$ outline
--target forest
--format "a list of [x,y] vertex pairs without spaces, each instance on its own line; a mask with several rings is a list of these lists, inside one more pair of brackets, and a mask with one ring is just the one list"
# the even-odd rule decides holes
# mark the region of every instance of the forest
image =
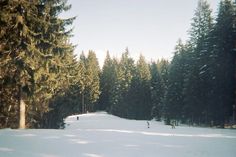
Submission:
[[236,4],[229,0],[222,0],[218,6],[216,17],[214,17],[207,0],[199,0],[189,31],[189,37],[186,41],[178,40],[174,50],[173,60],[159,59],[149,62],[142,53],[137,61],[130,57],[129,48],[124,49],[121,58],[111,57],[108,50],[102,69],[100,68],[96,54],[93,50],[89,51],[87,56],[83,51],[79,56],[75,56],[75,46],[70,42],[73,32],[71,27],[76,16],[66,19],[59,18],[61,13],[69,10],[72,6],[63,0],[20,0],[0,0],[0,128],[59,128],[64,124],[63,119],[70,115],[104,110],[111,114],[130,119],[145,120],[155,119],[169,124],[173,121],[190,125],[205,126],[214,126],[223,128],[227,125],[235,124],[236,106]]

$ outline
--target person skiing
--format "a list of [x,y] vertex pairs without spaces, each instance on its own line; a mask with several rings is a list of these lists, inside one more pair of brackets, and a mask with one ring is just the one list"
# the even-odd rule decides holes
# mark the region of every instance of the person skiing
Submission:
[[174,128],[175,130],[175,121],[172,121],[171,125],[173,130]]
[[147,120],[147,127],[150,128],[150,124]]

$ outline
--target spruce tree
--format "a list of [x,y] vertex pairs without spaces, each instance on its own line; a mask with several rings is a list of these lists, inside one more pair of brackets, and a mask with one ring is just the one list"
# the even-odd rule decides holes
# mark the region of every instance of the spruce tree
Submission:
[[152,109],[151,116],[157,120],[161,120],[161,118],[163,115],[163,103],[165,91],[164,90],[163,80],[162,79],[159,70],[158,72],[158,68],[157,63],[153,62],[152,62],[150,66],[151,78],[150,83],[151,81],[151,97]]
[[130,91],[136,95],[136,97],[133,101],[135,100],[135,106],[133,109],[135,113],[136,111],[136,115],[135,119],[150,119],[151,113],[151,107],[152,109],[151,103],[150,84],[151,75],[150,71],[149,66],[146,62],[146,61],[143,55],[140,55],[140,57],[137,63],[136,68],[137,69],[136,72],[137,82],[135,87],[133,88],[137,91]]
[[85,89],[85,94],[87,98],[86,99],[87,111],[94,111],[94,107],[99,97],[100,93],[100,78],[99,80],[100,74],[100,69],[98,61],[96,57],[96,56],[95,52],[91,51],[88,52],[88,57],[86,63],[86,72],[88,80],[85,80],[89,82],[87,85],[88,85]]
[[[58,82],[61,77],[60,73],[63,69],[64,63],[60,61],[66,56],[66,52],[71,53],[73,48],[68,42],[71,32],[67,26],[71,24],[74,18],[64,20],[59,18],[58,19],[58,14],[71,8],[63,1],[42,1],[34,0],[32,1],[1,1],[1,16],[0,20],[1,34],[0,36],[1,44],[0,48],[1,52],[0,60],[1,64],[1,69],[4,73],[1,77],[1,94],[4,101],[1,110],[9,112],[5,115],[5,121],[10,118],[12,122],[11,124],[5,123],[5,126],[12,127],[18,127],[14,121],[18,119],[16,114],[21,113],[20,118],[19,127],[24,128],[25,124],[29,127],[35,127],[35,122],[39,126],[40,121],[42,121],[42,115],[49,110],[48,105],[49,99],[60,90],[61,86]],[[9,103],[5,100],[11,97],[13,101]],[[11,119],[14,114],[15,120]],[[10,115],[9,113],[14,113]]]
[[110,56],[109,51],[108,51],[105,59],[101,74],[100,79],[100,84],[101,94],[99,98],[99,105],[98,110],[108,110],[110,107],[110,99],[112,92],[111,94],[112,87],[114,84],[115,77],[113,73],[114,69],[113,66],[114,68],[113,62]]
[[[1,38],[1,56],[0,60],[1,64],[1,69],[4,73],[1,78],[2,86],[7,86],[7,84],[15,86],[11,89],[17,93],[15,96],[7,95],[4,94],[4,96],[12,97],[15,101],[10,104],[5,104],[5,107],[9,108],[9,113],[13,105],[14,113],[19,113],[19,122],[19,128],[26,128],[26,107],[28,107],[25,102],[29,100],[29,96],[33,93],[34,83],[34,76],[37,71],[37,68],[41,59],[38,52],[39,50],[35,47],[36,43],[35,38],[36,40],[35,34],[38,33],[33,24],[37,21],[37,5],[38,5],[37,1],[28,2],[26,1],[2,1],[1,4]],[[14,123],[11,127],[17,127]],[[4,105],[3,108],[4,111]]]
[[168,81],[168,86],[164,104],[166,105],[165,108],[165,117],[168,123],[171,119],[174,119],[178,121],[182,120],[183,116],[184,98],[183,93],[184,85],[184,81],[186,72],[185,63],[185,59],[186,48],[184,44],[183,44],[181,40],[179,40],[176,46],[174,56],[171,62],[169,70]]
[[210,68],[211,76],[211,88],[212,90],[209,101],[210,109],[213,112],[212,119],[215,125],[220,125],[222,128],[224,125],[224,123],[228,123],[233,113],[233,106],[235,103],[235,97],[234,93],[235,89],[235,75],[234,77],[235,69],[235,42],[236,40],[234,24],[235,20],[235,7],[230,0],[225,0],[220,2],[219,8],[218,15],[216,19],[216,23],[212,35],[214,40],[211,41],[214,46],[211,53],[211,64]]
[[[66,1],[61,0],[49,1],[44,0],[39,2],[38,9],[38,18],[41,18],[36,25],[44,25],[41,27],[36,27],[37,30],[42,33],[37,34],[37,43],[36,47],[39,49],[40,55],[44,58],[44,62],[41,63],[40,69],[40,73],[37,77],[36,81],[35,92],[33,100],[36,105],[37,106],[33,107],[31,112],[36,113],[37,118],[40,114],[41,123],[41,127],[49,127],[47,126],[42,126],[52,121],[55,123],[58,121],[56,118],[58,116],[46,116],[54,113],[58,113],[58,109],[63,107],[56,103],[55,104],[49,103],[54,101],[49,99],[56,99],[57,95],[59,97],[65,95],[65,92],[69,87],[72,82],[74,75],[76,75],[69,71],[76,66],[74,62],[75,56],[73,56],[73,48],[74,48],[70,42],[68,42],[71,35],[72,30],[67,26],[70,26],[75,18],[62,19],[58,16],[61,12],[69,10],[71,7],[71,5],[67,5]],[[59,114],[59,120],[60,122],[62,118]],[[42,114],[42,113],[50,112],[47,114]]]
[[111,112],[116,115],[123,117],[126,117],[127,115],[127,102],[125,101],[125,97],[126,97],[131,85],[131,83],[133,76],[135,66],[134,65],[134,60],[130,57],[129,56],[129,52],[127,48],[126,50],[122,55],[121,59],[117,66],[115,67],[115,71],[116,79],[114,85],[112,89],[113,95],[111,99],[112,99],[112,101]]
[[184,86],[184,96],[185,108],[189,109],[191,121],[198,123],[204,122],[205,118],[205,113],[203,112],[206,104],[205,100],[206,96],[205,90],[206,86],[204,82],[206,74],[205,72],[207,72],[206,68],[208,68],[206,61],[206,56],[209,56],[209,54],[204,47],[206,47],[208,35],[212,29],[213,25],[213,19],[211,16],[211,12],[209,4],[204,0],[199,0],[198,5],[193,18],[192,25],[190,32],[190,40],[189,42],[191,45],[188,50],[188,63],[190,63],[187,70],[187,75],[185,79]]

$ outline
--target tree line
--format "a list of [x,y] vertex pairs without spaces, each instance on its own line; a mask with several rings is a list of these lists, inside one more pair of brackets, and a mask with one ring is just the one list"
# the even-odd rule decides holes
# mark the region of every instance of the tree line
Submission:
[[177,121],[191,125],[203,125],[224,127],[224,124],[231,124],[235,122],[235,105],[236,101],[235,96],[236,86],[235,82],[236,68],[236,8],[232,1],[228,0],[221,1],[219,5],[217,17],[213,17],[209,4],[204,0],[200,0],[194,14],[189,32],[189,39],[185,42],[179,40],[176,45],[173,58],[170,63],[164,60],[155,62],[147,63],[142,55],[136,64],[128,55],[128,49],[122,56],[120,62],[116,59],[111,60],[108,53],[101,75],[101,86],[100,107],[116,115],[127,118],[138,119],[146,119],[155,118],[158,120],[165,120],[168,125],[172,120]]
[[212,17],[212,13],[206,1],[199,1],[198,5],[191,23],[190,36],[189,40],[184,44],[180,41],[178,42],[172,62],[169,69],[169,80],[166,98],[166,107],[168,111],[168,118],[174,118],[190,124],[196,124],[217,125],[223,127],[225,123],[230,123],[235,122],[235,94],[236,55],[236,8],[232,1],[228,0],[220,1],[217,17],[215,19]]
[[200,0],[194,14],[189,32],[189,38],[186,42],[178,41],[175,50],[173,59],[169,61],[164,59],[150,62],[146,61],[142,54],[137,62],[130,57],[128,47],[120,58],[112,58],[108,52],[102,68],[100,70],[95,51],[89,51],[87,56],[83,53],[78,57],[73,54],[75,46],[71,44],[70,39],[72,32],[71,26],[75,17],[64,19],[59,17],[60,13],[69,10],[71,6],[63,0],[46,0],[16,1],[0,0],[0,107],[0,128],[10,127],[15,128],[60,128],[63,124],[63,119],[69,115],[79,113],[92,112],[98,110],[105,110],[112,114],[125,118],[136,119],[148,119],[165,120],[167,124],[172,120],[193,125],[218,125],[223,127],[225,123],[234,122],[235,105],[236,45],[236,15],[235,6],[231,0],[224,0],[220,2],[216,19],[212,15],[209,4],[204,0]]
[[101,92],[98,109],[102,110],[106,110],[111,113],[118,116],[133,119],[149,119],[154,116],[161,118],[161,114],[159,109],[163,108],[163,100],[167,86],[167,82],[168,72],[169,61],[163,59],[156,62],[152,62],[151,64],[147,63],[144,56],[141,54],[139,59],[136,63],[129,55],[129,51],[127,48],[119,61],[117,58],[111,58],[108,51],[101,74],[101,83],[100,81]]

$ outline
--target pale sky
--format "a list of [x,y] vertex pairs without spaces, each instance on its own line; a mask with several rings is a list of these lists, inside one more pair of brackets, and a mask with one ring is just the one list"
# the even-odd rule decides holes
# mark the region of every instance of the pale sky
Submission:
[[[85,53],[89,50],[95,50],[101,66],[108,49],[111,55],[119,58],[128,46],[130,54],[134,59],[138,58],[140,54],[144,55],[148,61],[155,60],[163,58],[170,59],[173,55],[174,48],[178,39],[180,38],[184,41],[189,37],[187,32],[190,28],[190,23],[197,5],[198,0],[68,0],[68,4],[72,4],[72,9],[62,16],[65,17],[78,16],[73,25],[74,29],[74,36],[71,40],[73,43],[78,45],[75,51],[75,53],[79,55],[83,50]],[[221,0],[208,0],[213,11],[214,17],[216,14],[216,9],[220,1]]]

